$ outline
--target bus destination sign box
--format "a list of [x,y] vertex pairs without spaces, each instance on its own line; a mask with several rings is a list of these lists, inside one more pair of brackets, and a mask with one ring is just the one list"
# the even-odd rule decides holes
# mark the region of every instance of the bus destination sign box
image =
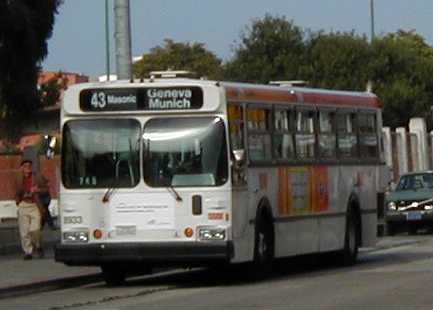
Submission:
[[203,105],[203,93],[200,87],[172,87],[158,88],[102,88],[86,89],[80,92],[80,106],[81,110],[86,112],[119,111],[154,111],[177,110],[193,110],[200,109]]

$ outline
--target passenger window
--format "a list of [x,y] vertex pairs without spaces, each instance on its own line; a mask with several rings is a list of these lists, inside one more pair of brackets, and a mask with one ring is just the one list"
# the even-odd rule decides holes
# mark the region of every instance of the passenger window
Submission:
[[359,134],[360,154],[362,157],[375,158],[378,156],[378,141],[377,136],[376,115],[374,114],[360,114],[358,117]]
[[252,162],[262,162],[271,161],[272,157],[271,153],[270,114],[270,110],[263,108],[256,108],[248,108],[247,112],[248,132],[248,149],[249,157]]
[[289,110],[282,110],[278,109],[274,111],[274,133],[272,136],[273,140],[274,154],[275,158],[279,160],[286,160],[294,157],[293,128],[293,112]]
[[301,110],[296,112],[296,132],[295,136],[296,146],[296,150],[298,158],[302,159],[309,158],[314,158],[315,154],[315,115],[314,111],[305,110]]
[[337,114],[337,124],[338,146],[338,154],[340,158],[354,158],[358,157],[357,139],[356,126],[356,115],[353,113],[347,113],[342,114]]
[[321,158],[331,158],[335,157],[336,153],[336,143],[335,120],[335,112],[331,111],[319,111],[319,136],[318,134],[319,156]]
[[239,105],[229,105],[228,110],[229,123],[229,127],[230,141],[232,150],[237,150],[244,149],[245,144],[244,143],[244,137],[243,133],[244,129],[243,114],[243,107]]

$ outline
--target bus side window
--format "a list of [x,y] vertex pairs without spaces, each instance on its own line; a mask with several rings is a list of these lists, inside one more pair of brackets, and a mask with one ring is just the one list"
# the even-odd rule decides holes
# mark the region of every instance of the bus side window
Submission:
[[296,144],[296,152],[299,159],[313,159],[315,155],[315,114],[314,110],[298,110],[296,113],[296,134],[295,138]]
[[272,160],[271,151],[271,136],[270,132],[271,128],[270,123],[270,110],[263,108],[248,107],[247,113],[248,131],[248,149],[249,159],[253,162],[268,162]]
[[377,132],[376,119],[376,115],[371,113],[359,113],[358,116],[359,135],[360,153],[361,157],[374,158],[378,158],[378,143]]
[[336,141],[335,118],[335,111],[327,111],[323,110],[319,112],[319,133],[318,137],[319,157],[327,159],[328,158],[335,158],[336,152]]
[[356,128],[356,115],[353,113],[337,113],[337,133],[338,139],[337,143],[338,149],[338,156],[341,158],[354,158],[358,157],[358,148]]
[[290,159],[294,157],[293,127],[293,111],[291,110],[277,109],[274,112],[274,133],[272,136],[273,141],[274,155],[277,160],[286,160]]
[[228,105],[228,112],[229,130],[231,149],[234,150],[241,150],[245,148],[244,137],[243,107],[239,105]]

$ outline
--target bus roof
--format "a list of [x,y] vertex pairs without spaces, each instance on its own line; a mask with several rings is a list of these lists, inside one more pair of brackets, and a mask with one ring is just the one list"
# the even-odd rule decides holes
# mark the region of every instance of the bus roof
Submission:
[[363,107],[374,108],[382,108],[381,102],[375,94],[367,92],[330,90],[314,88],[282,86],[248,84],[242,83],[221,83],[227,90],[227,96],[229,101],[244,101],[249,102],[253,101],[262,102],[271,101],[277,103],[298,103],[321,104],[328,105],[347,106],[355,108]]
[[153,79],[135,80],[133,82],[126,80],[77,84],[69,89],[77,95],[83,90],[88,89],[105,89],[128,88],[163,87],[177,86],[186,87],[190,86],[208,88],[222,87],[225,91],[227,101],[232,102],[266,103],[285,104],[311,104],[357,108],[373,108],[378,109],[382,106],[378,98],[375,94],[367,92],[351,91],[342,91],[300,87],[270,85],[260,84],[228,82],[222,82],[207,80],[184,78],[157,78]]

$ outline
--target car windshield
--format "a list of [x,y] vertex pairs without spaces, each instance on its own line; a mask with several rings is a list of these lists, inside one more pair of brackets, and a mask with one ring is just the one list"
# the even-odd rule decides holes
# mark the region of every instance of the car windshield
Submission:
[[140,177],[139,169],[140,125],[138,121],[130,119],[103,119],[99,120],[79,120],[67,122],[64,127],[63,134],[62,179],[66,188],[95,188],[118,187],[133,187],[138,184]]
[[177,186],[219,186],[226,182],[228,175],[228,161],[224,122],[219,118],[161,118],[151,119],[145,126],[143,136],[144,150],[143,154],[144,178],[147,184],[154,187]]
[[400,180],[396,189],[397,191],[404,190],[413,190],[425,188],[433,188],[433,173],[430,173],[426,174],[420,174],[406,175],[401,177]]

